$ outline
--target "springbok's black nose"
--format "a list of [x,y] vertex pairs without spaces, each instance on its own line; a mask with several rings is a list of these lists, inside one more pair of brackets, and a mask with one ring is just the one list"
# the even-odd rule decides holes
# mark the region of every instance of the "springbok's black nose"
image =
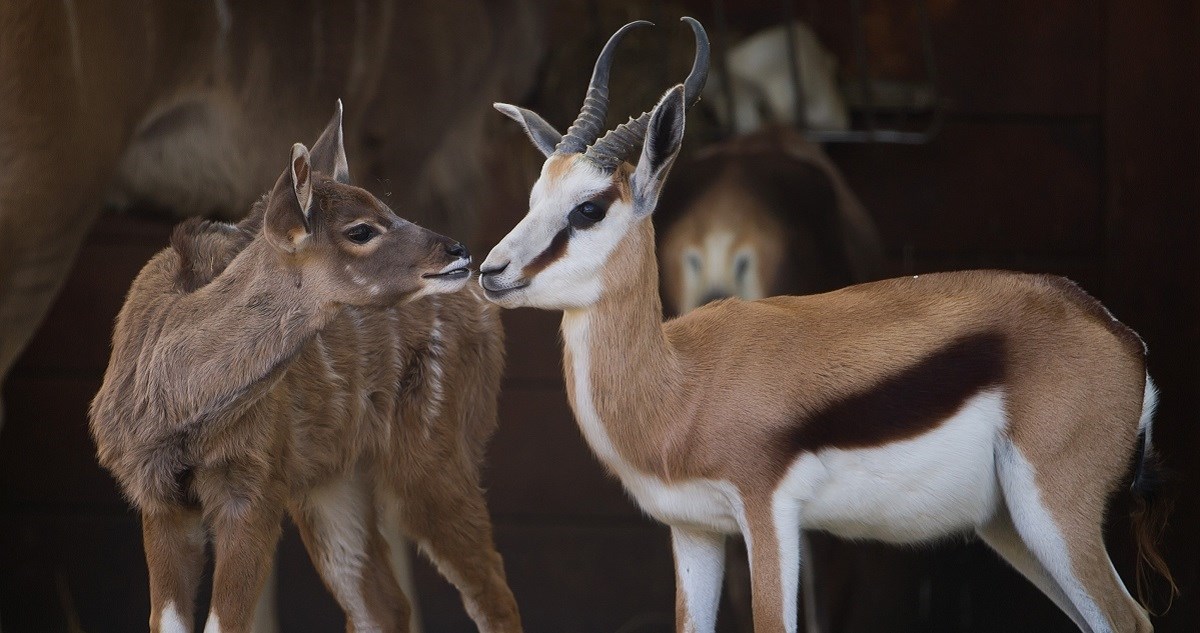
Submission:
[[469,257],[469,250],[461,243],[457,242],[446,246],[446,250],[447,254],[457,258],[465,258]]
[[509,261],[499,265],[494,264],[486,266],[481,266],[480,271],[481,275],[487,275],[492,274],[499,273],[505,270],[509,264]]

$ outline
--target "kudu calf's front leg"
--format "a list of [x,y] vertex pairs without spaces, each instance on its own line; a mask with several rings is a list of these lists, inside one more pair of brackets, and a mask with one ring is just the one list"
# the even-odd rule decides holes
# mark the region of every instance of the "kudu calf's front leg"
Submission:
[[151,611],[149,626],[151,633],[183,633],[192,630],[198,585],[202,575],[205,558],[206,533],[199,510],[180,506],[142,514],[144,546],[149,572]]
[[257,603],[269,575],[280,533],[283,516],[283,504],[259,499],[252,502],[244,499],[237,499],[218,506],[212,511],[210,521],[215,553],[215,564],[212,599],[204,633],[250,633],[253,628]]

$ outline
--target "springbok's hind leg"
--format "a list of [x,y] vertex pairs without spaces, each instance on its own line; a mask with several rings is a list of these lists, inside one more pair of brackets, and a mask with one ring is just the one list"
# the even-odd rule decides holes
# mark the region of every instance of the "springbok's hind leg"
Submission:
[[179,506],[144,512],[142,518],[143,538],[149,574],[151,607],[149,627],[152,633],[186,633],[192,631],[195,612],[195,599],[205,560],[206,533],[199,510]]
[[989,522],[977,528],[977,533],[985,543],[1057,605],[1082,631],[1088,632],[1090,628],[1079,611],[1043,565],[1020,537],[1006,504],[1000,503],[995,516]]
[[[999,449],[998,468],[1003,494],[1015,528],[1020,538],[1062,590],[1086,625],[1080,628],[1086,633],[1146,633],[1153,630],[1148,617],[1128,592],[1116,572],[1104,546],[1102,534],[1104,507],[1103,501],[1109,481],[1092,482],[1097,489],[1080,489],[1081,479],[1064,481],[1055,477],[1074,476],[1068,469],[1036,472],[1014,444],[1008,442]],[[1071,507],[1047,507],[1040,490],[1074,490]]]

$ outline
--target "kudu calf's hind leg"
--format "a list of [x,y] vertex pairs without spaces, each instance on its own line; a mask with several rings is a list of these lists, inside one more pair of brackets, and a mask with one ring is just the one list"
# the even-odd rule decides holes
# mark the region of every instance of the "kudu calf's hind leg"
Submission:
[[360,478],[348,477],[311,491],[293,512],[306,547],[323,580],[345,613],[348,631],[409,631],[410,607],[391,570],[389,546],[377,526],[376,505],[369,488]]
[[410,483],[400,504],[405,531],[435,563],[439,570],[459,591],[469,614],[482,633],[518,632],[522,630],[516,603],[506,581],[502,560],[493,543],[491,523],[480,487],[472,467],[453,465],[438,473],[436,478]]
[[192,630],[195,613],[195,599],[205,560],[206,534],[199,509],[174,507],[142,513],[143,537],[149,575],[151,610],[149,627],[152,633],[185,633]]

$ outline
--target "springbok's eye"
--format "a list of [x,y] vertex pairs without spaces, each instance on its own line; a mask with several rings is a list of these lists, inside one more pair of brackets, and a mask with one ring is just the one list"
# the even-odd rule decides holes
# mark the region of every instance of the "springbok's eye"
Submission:
[[361,223],[347,229],[344,233],[347,239],[358,244],[364,244],[379,235],[379,231],[374,227],[365,223]]
[[702,261],[700,255],[695,252],[688,252],[685,257],[687,264],[694,273],[701,273]]
[[587,201],[576,206],[569,214],[568,219],[571,226],[576,229],[586,229],[604,219],[606,212],[606,207],[592,201]]

